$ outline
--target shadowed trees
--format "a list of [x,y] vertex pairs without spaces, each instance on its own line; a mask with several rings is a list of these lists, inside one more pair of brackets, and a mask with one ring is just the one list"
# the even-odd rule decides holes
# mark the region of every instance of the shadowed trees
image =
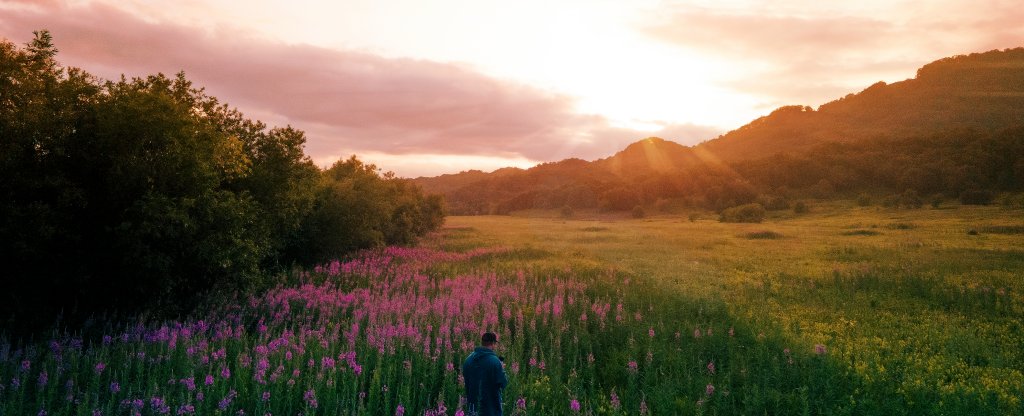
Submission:
[[293,265],[318,263],[354,250],[388,244],[406,244],[440,225],[443,215],[440,198],[423,196],[418,187],[360,162],[354,157],[322,172],[303,152],[305,133],[290,127],[272,128],[247,118],[190,83],[183,75],[101,81],[78,69],[59,66],[50,35],[43,30],[25,49],[0,41],[0,260],[5,266],[0,312],[5,328],[26,329],[51,323],[56,315],[75,320],[102,311],[129,313],[145,310],[169,315],[187,312],[208,292],[248,290],[261,286],[270,274]]

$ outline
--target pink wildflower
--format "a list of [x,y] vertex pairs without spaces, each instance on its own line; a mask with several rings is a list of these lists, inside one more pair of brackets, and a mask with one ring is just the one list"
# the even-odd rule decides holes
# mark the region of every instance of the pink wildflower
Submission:
[[825,355],[827,351],[826,347],[822,344],[815,344],[814,349],[815,354],[820,355]]

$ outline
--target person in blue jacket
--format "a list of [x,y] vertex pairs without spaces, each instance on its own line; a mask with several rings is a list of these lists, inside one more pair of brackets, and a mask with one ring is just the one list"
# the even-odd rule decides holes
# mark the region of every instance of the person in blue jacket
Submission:
[[506,387],[508,383],[501,358],[496,355],[494,349],[498,341],[495,333],[487,332],[482,335],[482,345],[475,348],[465,361],[462,368],[466,391],[467,407],[468,415],[489,416],[501,416],[503,412],[502,390]]

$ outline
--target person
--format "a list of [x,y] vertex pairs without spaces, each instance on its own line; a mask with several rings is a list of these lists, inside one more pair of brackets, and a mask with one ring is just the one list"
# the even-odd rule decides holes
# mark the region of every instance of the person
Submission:
[[468,356],[463,365],[463,375],[466,388],[467,409],[469,415],[490,416],[499,416],[503,414],[502,390],[507,386],[508,382],[503,366],[501,358],[497,356],[494,350],[498,341],[495,333],[487,332],[482,335],[481,344]]

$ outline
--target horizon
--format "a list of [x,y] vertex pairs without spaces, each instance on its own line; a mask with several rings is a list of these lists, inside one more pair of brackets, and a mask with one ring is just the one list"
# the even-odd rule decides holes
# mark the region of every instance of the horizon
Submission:
[[921,11],[910,2],[861,2],[855,5],[822,5],[807,1],[786,1],[767,6],[753,2],[647,1],[629,3],[574,1],[551,5],[540,2],[503,3],[447,1],[427,7],[412,1],[388,8],[365,0],[334,3],[307,1],[292,7],[259,1],[234,11],[228,1],[157,3],[141,1],[14,1],[0,4],[0,37],[24,45],[36,30],[49,30],[59,51],[57,60],[105,79],[184,71],[189,79],[220,100],[269,125],[291,125],[307,133],[306,153],[321,167],[352,155],[402,177],[435,176],[473,170],[488,172],[505,167],[527,168],[572,157],[590,161],[608,156],[641,139],[655,136],[690,147],[739,127],[783,105],[818,106],[881,81],[891,83],[913,78],[918,67],[944,57],[1022,45],[1024,12],[1010,2],[945,1]]

